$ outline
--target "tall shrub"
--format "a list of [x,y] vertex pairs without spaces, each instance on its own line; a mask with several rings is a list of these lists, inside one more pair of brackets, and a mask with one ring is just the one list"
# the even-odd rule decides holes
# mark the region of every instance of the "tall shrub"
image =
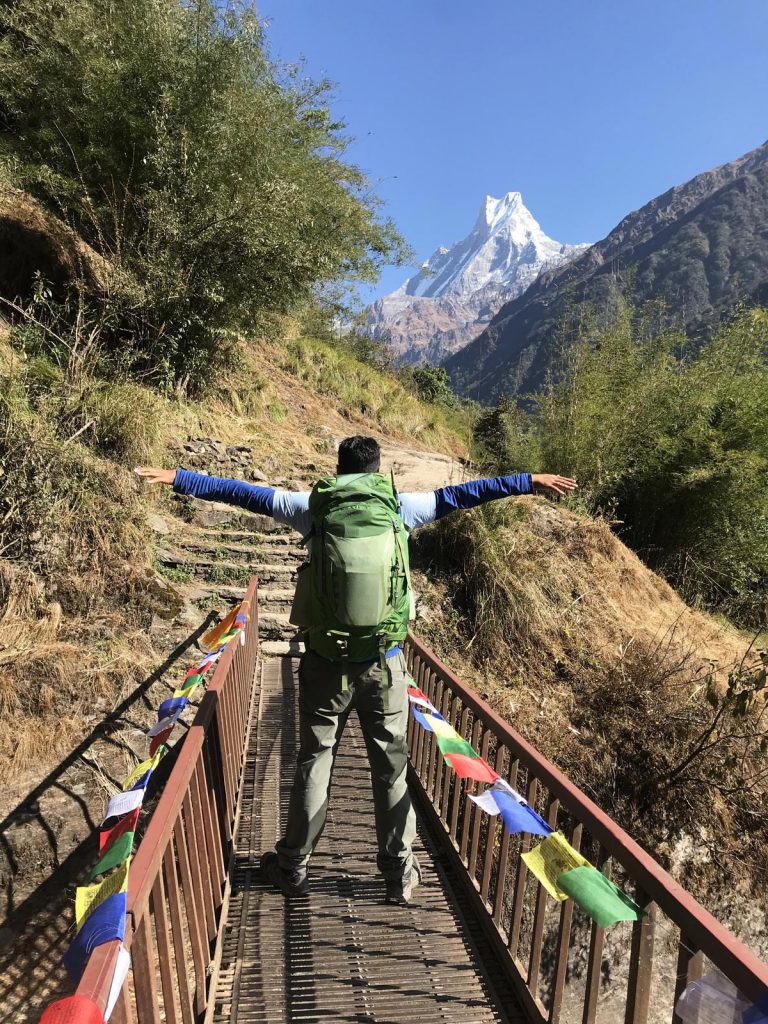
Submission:
[[224,355],[234,333],[260,329],[273,315],[287,312],[332,280],[372,279],[381,263],[399,259],[405,250],[390,221],[380,219],[364,175],[342,159],[348,141],[328,112],[329,85],[307,81],[299,69],[279,69],[269,58],[254,5],[227,5],[226,13],[212,0],[16,0],[0,4],[0,156],[13,180],[60,213],[115,267],[112,301],[121,310],[112,346],[131,352],[132,362],[160,381],[200,386]]
[[586,321],[578,338],[566,348],[561,366],[523,422],[520,414],[501,407],[485,418],[484,449],[508,464],[520,457],[534,465],[578,477],[583,498],[591,510],[610,517],[623,539],[666,576],[691,600],[718,607],[745,625],[764,625],[768,608],[768,311],[752,310],[737,316],[697,352],[677,334],[654,330],[649,318],[625,305],[608,327]]

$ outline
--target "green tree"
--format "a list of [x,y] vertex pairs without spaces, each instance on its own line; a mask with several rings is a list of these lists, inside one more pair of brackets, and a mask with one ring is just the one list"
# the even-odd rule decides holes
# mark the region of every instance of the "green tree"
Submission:
[[279,68],[268,58],[255,8],[247,3],[221,10],[212,0],[18,0],[0,5],[0,156],[8,176],[66,218],[113,267],[111,303],[119,312],[111,344],[158,381],[199,387],[226,353],[234,334],[263,329],[275,315],[293,311],[331,281],[374,279],[380,266],[404,256],[406,248],[390,221],[380,218],[365,175],[342,159],[348,140],[328,112],[329,85],[307,81],[300,68]]
[[689,600],[720,608],[740,622],[757,627],[765,623],[768,600],[768,311],[752,310],[735,317],[697,352],[677,333],[658,329],[657,310],[644,313],[623,304],[612,324],[599,326],[587,316],[576,341],[565,347],[561,363],[520,429],[519,413],[500,407],[486,418],[486,429],[495,440],[496,449],[485,440],[485,450],[505,469],[525,450],[532,468],[550,467],[578,478],[583,498],[591,510],[611,518],[622,537],[652,566],[662,571]]
[[412,380],[419,398],[432,404],[441,404],[450,408],[458,407],[458,400],[451,386],[449,377],[444,367],[431,365],[422,365],[412,371]]

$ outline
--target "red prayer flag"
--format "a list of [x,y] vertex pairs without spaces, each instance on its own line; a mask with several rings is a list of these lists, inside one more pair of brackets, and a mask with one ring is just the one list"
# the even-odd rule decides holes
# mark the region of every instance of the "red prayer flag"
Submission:
[[98,1004],[91,998],[76,994],[54,1002],[46,1008],[40,1020],[40,1024],[104,1024],[104,1018]]
[[459,777],[465,779],[469,778],[477,781],[492,784],[501,777],[480,757],[472,758],[465,754],[453,753],[445,754],[445,759],[450,765]]
[[132,811],[122,817],[115,825],[108,829],[99,831],[99,853],[103,854],[111,847],[116,840],[126,833],[131,831],[135,831],[138,821],[140,810],[139,806]]
[[209,662],[209,663],[188,669],[182,680],[179,684],[177,688],[182,689],[186,681],[194,675],[204,675],[214,662]]
[[174,726],[172,725],[159,733],[152,738],[149,749],[149,756],[152,757],[160,746],[166,742],[173,730]]
[[413,687],[409,687],[407,692],[410,697],[421,699],[431,704],[431,702],[427,696],[419,688]]

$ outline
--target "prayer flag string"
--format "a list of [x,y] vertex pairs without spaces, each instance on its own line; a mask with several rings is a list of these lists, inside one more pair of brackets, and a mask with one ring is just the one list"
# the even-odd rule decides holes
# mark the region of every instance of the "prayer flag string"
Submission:
[[[63,960],[71,980],[76,984],[80,980],[89,956],[98,945],[124,938],[128,879],[139,815],[150,778],[169,749],[167,742],[196,689],[205,683],[204,676],[233,640],[243,642],[250,619],[249,601],[244,601],[232,609],[222,622],[204,636],[203,645],[207,653],[200,663],[188,670],[172,696],[160,703],[157,722],[145,733],[150,742],[148,758],[137,764],[123,782],[122,791],[113,795],[107,803],[99,833],[99,859],[75,893],[76,934]],[[128,970],[131,957],[122,944],[110,993],[110,1004],[104,1018],[108,1020]]]
[[526,833],[544,837],[540,844],[521,856],[527,868],[554,899],[561,902],[570,898],[602,928],[621,921],[635,921],[644,916],[644,911],[620,890],[601,872],[572,847],[564,835],[554,830],[517,791],[500,777],[490,765],[476,753],[469,742],[453,729],[423,691],[414,684],[407,689],[413,717],[423,729],[434,734],[437,746],[445,761],[461,779],[487,783],[491,787],[479,794],[467,793],[468,797],[489,815],[499,815],[509,832]]

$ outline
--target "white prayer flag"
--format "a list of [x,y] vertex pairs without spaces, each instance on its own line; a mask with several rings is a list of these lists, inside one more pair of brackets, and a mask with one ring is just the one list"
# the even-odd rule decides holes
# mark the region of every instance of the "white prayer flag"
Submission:
[[129,969],[131,960],[129,952],[122,944],[118,954],[115,972],[111,984],[104,1016],[105,1023],[108,1021],[115,1006]]
[[500,813],[500,809],[496,802],[492,787],[478,795],[468,794],[470,799],[472,800],[488,814],[492,816]]
[[119,793],[112,797],[109,802],[105,811],[102,823],[113,816],[121,816],[142,805],[145,793],[145,789],[137,789]]
[[180,708],[172,714],[159,721],[147,731],[146,735],[149,737],[153,737],[168,728],[174,725],[179,719],[185,708]]
[[717,970],[713,970],[687,986],[681,995],[675,1007],[676,1014],[684,1024],[742,1024],[743,1014],[751,1005],[730,980]]
[[409,701],[424,708],[433,713],[439,713],[434,705],[427,700],[420,697],[413,696],[409,694]]

